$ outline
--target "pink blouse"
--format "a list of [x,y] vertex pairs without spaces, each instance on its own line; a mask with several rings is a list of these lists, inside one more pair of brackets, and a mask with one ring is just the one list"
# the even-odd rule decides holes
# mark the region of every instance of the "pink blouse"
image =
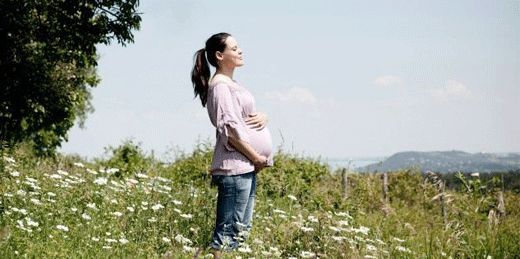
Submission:
[[216,143],[212,162],[211,171],[211,175],[235,175],[247,173],[254,171],[254,165],[249,159],[231,146],[228,141],[229,132],[227,126],[235,132],[237,138],[248,144],[259,154],[268,158],[268,166],[273,166],[272,147],[270,132],[266,126],[260,130],[252,128],[245,124],[245,119],[252,113],[256,112],[256,106],[254,98],[243,86],[235,82],[215,81],[209,87],[207,105],[208,114],[212,123],[216,128]]

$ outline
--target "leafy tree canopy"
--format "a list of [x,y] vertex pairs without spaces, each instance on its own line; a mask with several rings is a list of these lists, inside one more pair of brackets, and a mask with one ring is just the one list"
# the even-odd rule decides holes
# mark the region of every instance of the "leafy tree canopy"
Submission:
[[96,44],[109,44],[114,40],[123,46],[134,41],[132,30],[139,29],[141,18],[137,10],[139,0],[0,0],[0,79],[0,142],[7,145],[13,145],[26,141],[32,143],[39,154],[52,154],[62,141],[67,140],[67,132],[77,119],[82,127],[87,114],[93,111],[90,89],[100,83],[96,71],[97,61]]

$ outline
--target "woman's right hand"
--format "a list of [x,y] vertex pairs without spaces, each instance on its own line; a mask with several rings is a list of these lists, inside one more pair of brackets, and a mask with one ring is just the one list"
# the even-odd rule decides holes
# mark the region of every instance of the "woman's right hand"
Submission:
[[267,166],[267,158],[265,156],[261,155],[257,155],[256,159],[253,162],[255,168],[255,172],[257,173],[261,171],[261,170]]

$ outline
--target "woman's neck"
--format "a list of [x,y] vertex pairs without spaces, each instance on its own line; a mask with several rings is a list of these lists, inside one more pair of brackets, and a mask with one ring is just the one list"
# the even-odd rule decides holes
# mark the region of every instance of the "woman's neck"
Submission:
[[226,77],[227,77],[232,81],[233,81],[233,77],[234,69],[232,68],[220,67],[222,68],[218,68],[215,73],[215,76],[220,75]]

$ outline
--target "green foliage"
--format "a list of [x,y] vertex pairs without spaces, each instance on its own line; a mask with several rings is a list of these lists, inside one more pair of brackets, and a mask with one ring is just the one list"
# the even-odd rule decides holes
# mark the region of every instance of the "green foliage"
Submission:
[[40,156],[53,154],[62,141],[67,139],[67,132],[78,118],[81,125],[88,114],[93,111],[90,88],[96,86],[99,80],[95,70],[97,63],[96,44],[109,44],[114,38],[122,45],[133,41],[132,29],[138,29],[141,18],[136,11],[138,0],[48,0],[44,1],[32,0],[1,0],[0,5],[0,41],[3,45],[0,54],[0,142],[4,142],[10,146],[26,141],[31,142]]
[[[208,174],[212,155],[212,145],[208,143],[197,144],[192,153],[181,153],[169,164],[161,163],[132,141],[125,141],[119,146],[106,148],[112,156],[89,163],[78,157],[58,155],[52,158],[34,157],[28,147],[21,146],[4,154],[0,159],[5,165],[0,174],[0,249],[2,258],[36,257],[51,258],[193,258],[195,248],[206,246],[210,240],[214,226],[217,189],[210,187]],[[520,205],[520,196],[511,191],[504,191],[505,214],[498,218],[489,217],[482,208],[482,197],[496,195],[489,189],[481,196],[463,191],[445,190],[446,221],[442,218],[438,184],[421,177],[411,169],[388,173],[388,201],[382,199],[381,174],[349,173],[348,196],[344,201],[341,197],[341,175],[329,173],[327,167],[315,160],[278,152],[275,157],[275,166],[260,173],[252,231],[244,250],[224,254],[224,258],[360,258],[497,258],[516,258],[520,256]],[[107,167],[118,166],[122,175],[111,174]],[[134,163],[133,170],[124,169],[129,163]],[[206,248],[198,258],[205,258],[208,252]],[[475,182],[476,176],[463,178]]]
[[180,153],[172,164],[165,169],[165,176],[176,181],[188,183],[192,183],[198,186],[205,185],[210,181],[210,175],[209,175],[213,153],[213,144],[208,141],[197,144],[191,154]]
[[155,162],[153,157],[147,156],[145,152],[141,149],[141,143],[136,144],[130,139],[123,141],[121,145],[114,147],[110,146],[105,148],[105,154],[111,154],[107,161],[99,161],[99,164],[103,165],[109,168],[115,168],[119,169],[115,174],[115,176],[120,178],[127,175],[134,173],[147,173],[152,166],[153,163]]
[[324,177],[329,174],[328,166],[322,164],[319,160],[308,158],[302,158],[294,155],[288,154],[278,151],[273,159],[275,166],[264,170],[260,172],[258,185],[261,194],[271,197],[283,197],[289,194],[295,195],[299,199],[301,203],[309,204],[314,203],[318,208],[322,202],[316,197],[312,197],[312,191],[317,183]]

